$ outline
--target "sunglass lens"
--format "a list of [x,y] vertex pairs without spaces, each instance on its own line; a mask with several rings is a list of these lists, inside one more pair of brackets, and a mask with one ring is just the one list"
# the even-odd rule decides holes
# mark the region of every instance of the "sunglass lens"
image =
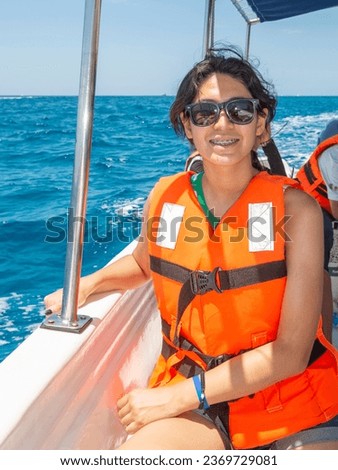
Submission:
[[232,101],[227,104],[227,111],[230,118],[234,123],[241,124],[247,124],[251,122],[254,116],[254,104],[251,100],[241,99]]
[[216,104],[210,103],[197,103],[191,107],[191,118],[194,124],[202,127],[211,125],[216,122],[218,115],[218,108]]

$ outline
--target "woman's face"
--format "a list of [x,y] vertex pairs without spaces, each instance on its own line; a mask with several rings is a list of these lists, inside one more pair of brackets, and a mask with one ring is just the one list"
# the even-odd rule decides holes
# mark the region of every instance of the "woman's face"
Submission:
[[[256,140],[264,131],[266,118],[255,112],[254,119],[248,124],[235,124],[229,120],[224,110],[222,110],[219,117],[218,121],[211,125],[206,127],[199,127],[193,124],[189,118],[183,117],[183,121],[187,138],[192,139],[197,150],[203,158],[205,163],[209,162],[219,165],[232,165],[246,159],[251,162],[251,150],[256,148]],[[215,73],[203,82],[195,98],[194,102],[205,101],[212,101],[217,103],[221,103],[236,98],[253,98],[248,90],[243,83],[229,75]]]

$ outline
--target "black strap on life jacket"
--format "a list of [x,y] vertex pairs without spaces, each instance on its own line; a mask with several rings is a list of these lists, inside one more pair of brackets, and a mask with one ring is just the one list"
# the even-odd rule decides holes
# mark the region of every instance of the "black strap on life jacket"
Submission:
[[[192,376],[199,374],[204,370],[209,370],[225,362],[236,355],[222,354],[215,356],[207,355],[203,353],[187,339],[183,338],[181,341],[181,350],[194,352],[206,365],[205,369],[188,356],[184,356],[182,360],[173,367],[186,378],[194,377]],[[313,345],[307,366],[308,368],[327,351],[326,347],[316,338]],[[163,339],[161,355],[167,360],[179,350],[164,340]],[[165,337],[169,338],[170,325],[164,320],[162,320],[162,331]],[[241,354],[245,352],[244,349],[237,354]]]
[[271,174],[275,175],[279,175],[286,176],[286,171],[281,156],[277,147],[273,139],[271,138],[266,142],[261,144],[264,152],[268,159]]
[[[206,365],[205,370],[209,370],[225,362],[235,356],[235,354],[221,354],[217,356],[207,355],[203,353],[187,339],[183,337],[181,340],[180,348],[172,346],[163,339],[161,355],[167,360],[180,349],[186,351],[193,351]],[[187,378],[191,377],[202,372],[202,367],[189,357],[186,355],[182,361],[175,365],[175,369]],[[326,347],[316,337],[311,351],[307,367],[309,367],[327,351]],[[165,337],[169,338],[170,326],[166,321],[162,319],[162,332]],[[237,354],[242,354],[246,350],[242,350]]]
[[[187,339],[181,336],[180,345],[181,350],[194,352],[206,365],[205,370],[209,370],[233,357],[235,355],[223,354],[216,356],[208,355],[203,353],[193,344]],[[202,367],[189,357],[185,356],[184,360],[174,367],[183,375],[188,378],[198,374],[202,372]],[[164,340],[162,344],[162,351],[161,353],[165,359],[167,359],[178,351],[178,348],[170,345]],[[170,325],[166,321],[162,319],[162,332],[166,338],[169,338],[170,332]]]
[[[313,184],[318,178],[315,175],[312,170],[310,161],[308,161],[304,166],[304,172],[309,184]],[[316,188],[317,192],[322,196],[326,198],[328,198],[327,191],[327,187],[324,183],[320,183]]]
[[195,297],[197,295],[203,295],[211,291],[221,293],[227,290],[235,289],[268,281],[281,278],[286,276],[286,265],[285,260],[273,261],[252,266],[229,270],[222,270],[219,266],[211,271],[197,270],[193,271],[178,264],[150,255],[150,269],[154,272],[182,284],[182,286],[179,296],[173,342],[175,346],[180,347],[180,339],[178,333],[178,326],[185,310]]

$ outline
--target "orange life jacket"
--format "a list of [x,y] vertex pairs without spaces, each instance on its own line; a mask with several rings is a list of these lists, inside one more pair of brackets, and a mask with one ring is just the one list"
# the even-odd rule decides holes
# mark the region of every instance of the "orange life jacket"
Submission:
[[[150,262],[155,291],[162,319],[163,349],[148,384],[153,387],[175,382],[215,366],[231,357],[275,340],[277,333],[286,281],[285,236],[283,230],[287,231],[287,218],[285,219],[283,186],[298,185],[294,180],[261,172],[254,177],[240,197],[227,212],[216,228],[212,228],[199,204],[190,182],[191,173],[184,173],[161,179],[154,189],[150,205],[148,232]],[[337,363],[333,347],[325,340],[319,328],[308,367],[305,372],[275,384],[260,392],[224,404],[224,412],[228,411],[228,420],[230,437],[234,448],[251,448],[263,445],[332,418],[338,411]]]
[[338,134],[325,140],[318,145],[308,160],[300,169],[297,173],[296,177],[301,184],[303,190],[311,195],[318,201],[322,208],[329,212],[332,216],[332,212],[327,193],[327,187],[320,170],[318,163],[319,158],[325,150],[334,145],[338,145]]

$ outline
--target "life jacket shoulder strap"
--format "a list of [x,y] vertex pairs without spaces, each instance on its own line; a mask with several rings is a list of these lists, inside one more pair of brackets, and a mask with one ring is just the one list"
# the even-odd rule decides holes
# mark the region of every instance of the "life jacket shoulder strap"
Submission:
[[[304,166],[304,173],[310,185],[315,184],[318,179],[318,178],[314,173],[312,169],[311,163],[309,160]],[[316,189],[319,194],[324,197],[327,198],[327,188],[326,183],[322,182],[318,184]]]

